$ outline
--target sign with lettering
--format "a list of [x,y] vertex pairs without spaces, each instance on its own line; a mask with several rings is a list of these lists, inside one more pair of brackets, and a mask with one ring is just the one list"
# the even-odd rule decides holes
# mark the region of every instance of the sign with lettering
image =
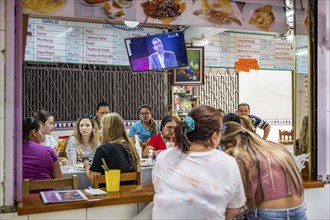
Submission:
[[40,61],[51,62],[74,63],[96,64],[113,65],[124,65],[129,66],[129,63],[124,42],[124,38],[143,36],[149,34],[155,34],[160,32],[160,30],[149,28],[145,28],[138,31],[125,31],[113,28],[110,24],[101,23],[83,22],[70,21],[51,19],[29,18],[27,41],[25,53],[25,61]]
[[229,32],[222,32],[212,37],[207,37],[202,40],[192,42],[194,46],[199,46],[204,45],[205,49],[205,67],[235,68],[235,63],[240,59],[256,59],[260,69],[293,70],[294,57],[292,47],[292,42],[281,39],[274,39],[272,35],[251,34],[247,34],[227,31]]

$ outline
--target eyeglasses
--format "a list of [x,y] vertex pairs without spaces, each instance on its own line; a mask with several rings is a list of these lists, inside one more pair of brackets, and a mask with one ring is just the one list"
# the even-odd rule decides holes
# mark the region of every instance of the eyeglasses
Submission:
[[86,113],[88,114],[84,113],[86,114],[80,114],[80,118],[82,119],[83,118],[87,118],[92,119],[95,117],[93,115]]
[[164,127],[168,130],[175,130],[176,126],[166,126]]
[[150,112],[141,112],[140,115],[145,116],[151,115],[150,114]]

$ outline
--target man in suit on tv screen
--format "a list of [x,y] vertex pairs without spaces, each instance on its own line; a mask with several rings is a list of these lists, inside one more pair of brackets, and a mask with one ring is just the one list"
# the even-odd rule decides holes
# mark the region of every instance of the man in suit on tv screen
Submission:
[[178,67],[178,64],[175,53],[171,51],[168,51],[164,50],[163,45],[160,39],[158,38],[153,38],[151,42],[155,51],[153,54],[149,55],[148,59],[149,61],[149,68],[150,70],[155,69],[172,68]]

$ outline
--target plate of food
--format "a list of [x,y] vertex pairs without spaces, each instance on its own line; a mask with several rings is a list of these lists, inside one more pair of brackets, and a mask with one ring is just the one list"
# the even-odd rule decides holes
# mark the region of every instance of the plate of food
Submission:
[[153,162],[151,164],[148,159],[141,159],[140,162],[140,166],[142,167],[153,166],[154,165]]
[[194,15],[202,17],[205,20],[216,25],[227,25],[232,26],[230,25],[235,24],[239,26],[243,26],[241,20],[236,16],[241,15],[239,11],[240,10],[234,10],[233,6],[234,7],[237,7],[235,3],[232,3],[228,0],[220,0],[214,1],[206,0],[202,0],[201,3],[201,8],[193,12]]
[[249,24],[255,25],[256,26],[260,29],[265,31],[269,31],[270,27],[274,24],[276,19],[272,10],[272,6],[270,5],[265,5],[265,6],[255,9],[250,19],[249,20]]
[[55,12],[61,10],[67,4],[67,0],[33,0],[35,1],[28,0],[24,0],[23,3],[23,8],[29,10],[35,11],[42,14],[47,14]]
[[141,5],[142,9],[143,7],[144,14],[151,18],[155,19],[159,19],[163,23],[169,23],[176,19],[178,17],[185,11],[186,7],[186,2],[181,0],[151,0],[141,3]]
[[123,9],[121,5],[116,1],[110,1],[112,2],[107,2],[104,4],[104,8],[108,16],[113,19],[117,18],[121,18],[125,16],[124,10]]
[[80,0],[80,2],[84,5],[94,7],[101,7],[109,0]]

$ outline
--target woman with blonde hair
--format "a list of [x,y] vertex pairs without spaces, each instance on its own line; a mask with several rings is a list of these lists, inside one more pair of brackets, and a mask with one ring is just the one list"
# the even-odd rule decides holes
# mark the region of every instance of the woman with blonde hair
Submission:
[[238,124],[234,122],[226,122],[226,130],[222,137],[221,145],[226,152],[236,158],[239,165],[247,199],[248,210],[247,215],[248,220],[262,219],[267,220],[295,219],[303,220],[307,219],[305,206],[303,200],[303,194],[304,192],[302,179],[296,164],[290,152],[282,145],[264,140],[253,132],[249,131]]
[[87,160],[91,163],[93,160],[96,149],[99,145],[99,130],[96,122],[93,118],[93,115],[85,114],[83,114],[77,121],[75,127],[74,132],[73,134],[68,141],[66,148],[66,153],[70,150],[77,150],[77,157],[78,161],[82,161]]
[[304,116],[303,120],[302,121],[302,127],[301,127],[299,139],[296,140],[296,143],[295,154],[298,155],[306,153],[308,153],[309,136],[308,127],[308,116]]
[[122,117],[117,113],[113,112],[104,115],[101,120],[101,144],[96,150],[94,157],[93,163],[91,164],[84,159],[84,165],[86,174],[91,182],[93,181],[94,174],[104,174],[102,159],[104,158],[109,169],[120,169],[121,173],[130,172],[134,172],[140,169],[140,160],[136,150],[133,143],[128,136]]
[[242,126],[248,130],[251,131],[255,132],[255,127],[253,125],[254,122],[256,121],[255,118],[251,118],[247,116],[243,115],[244,116],[240,116],[240,121]]

